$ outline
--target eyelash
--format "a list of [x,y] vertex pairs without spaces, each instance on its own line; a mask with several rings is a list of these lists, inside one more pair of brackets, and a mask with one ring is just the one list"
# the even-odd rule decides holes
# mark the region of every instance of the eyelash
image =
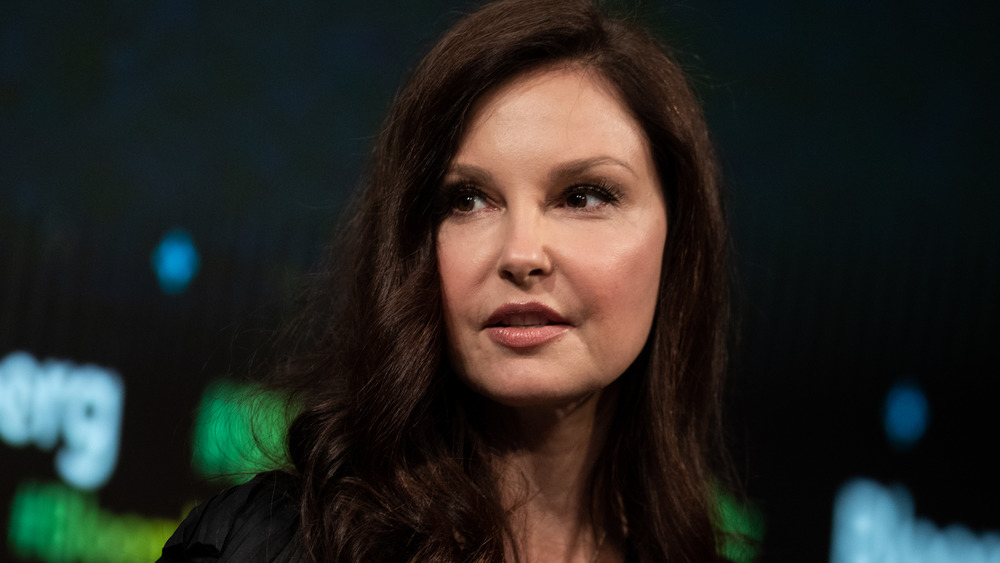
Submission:
[[474,197],[489,202],[489,198],[480,190],[472,185],[466,184],[458,184],[460,185],[448,186],[444,191],[442,210],[446,214],[466,215],[474,212],[476,210],[463,211],[457,209],[458,199],[462,197]]
[[[567,188],[560,194],[559,199],[563,206],[570,207],[566,204],[570,196],[581,194],[585,196],[594,196],[602,200],[600,205],[580,208],[571,207],[569,208],[585,210],[589,207],[599,207],[605,204],[618,205],[622,200],[622,192],[617,186],[604,180],[598,180],[594,182],[575,184]],[[476,209],[466,210],[457,209],[458,199],[462,197],[472,197],[481,199],[488,203],[491,199],[473,185],[467,184],[460,184],[445,187],[442,210],[446,214],[465,215],[476,212]]]
[[565,203],[571,195],[579,194],[596,196],[602,200],[602,204],[618,205],[622,199],[622,194],[619,188],[613,184],[604,180],[599,180],[590,183],[578,184],[570,187],[563,192],[560,199]]

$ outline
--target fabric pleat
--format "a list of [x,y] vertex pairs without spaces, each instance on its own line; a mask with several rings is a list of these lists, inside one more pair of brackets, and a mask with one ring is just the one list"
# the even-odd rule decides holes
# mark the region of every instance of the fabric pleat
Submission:
[[247,483],[228,489],[194,508],[166,543],[162,551],[160,563],[192,562],[197,563],[295,563],[307,560],[298,541],[299,503],[294,478],[284,473],[272,472],[259,475]]

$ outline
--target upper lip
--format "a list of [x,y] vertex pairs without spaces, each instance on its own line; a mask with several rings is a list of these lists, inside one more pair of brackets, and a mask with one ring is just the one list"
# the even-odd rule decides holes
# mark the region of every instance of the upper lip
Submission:
[[484,327],[505,326],[532,326],[558,324],[569,324],[567,320],[554,310],[546,305],[535,302],[527,303],[507,303],[497,308],[484,323]]

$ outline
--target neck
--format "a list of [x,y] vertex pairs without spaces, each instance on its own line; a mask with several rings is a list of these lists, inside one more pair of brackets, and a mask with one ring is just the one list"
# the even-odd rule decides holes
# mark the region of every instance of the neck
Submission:
[[617,385],[612,386],[602,391],[564,405],[539,407],[507,407],[494,405],[489,415],[490,428],[499,430],[503,446],[498,462],[502,498],[511,515],[511,528],[518,542],[518,551],[526,561],[558,561],[591,562],[595,553],[613,550],[604,539],[607,534],[607,509],[594,503],[594,467],[606,442],[617,399]]

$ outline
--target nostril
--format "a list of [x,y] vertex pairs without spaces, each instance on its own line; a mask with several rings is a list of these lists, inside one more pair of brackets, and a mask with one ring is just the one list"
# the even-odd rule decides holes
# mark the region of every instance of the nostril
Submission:
[[539,277],[544,276],[545,272],[542,268],[535,268],[530,270],[502,269],[500,273],[502,279],[516,283],[521,283],[532,277]]

